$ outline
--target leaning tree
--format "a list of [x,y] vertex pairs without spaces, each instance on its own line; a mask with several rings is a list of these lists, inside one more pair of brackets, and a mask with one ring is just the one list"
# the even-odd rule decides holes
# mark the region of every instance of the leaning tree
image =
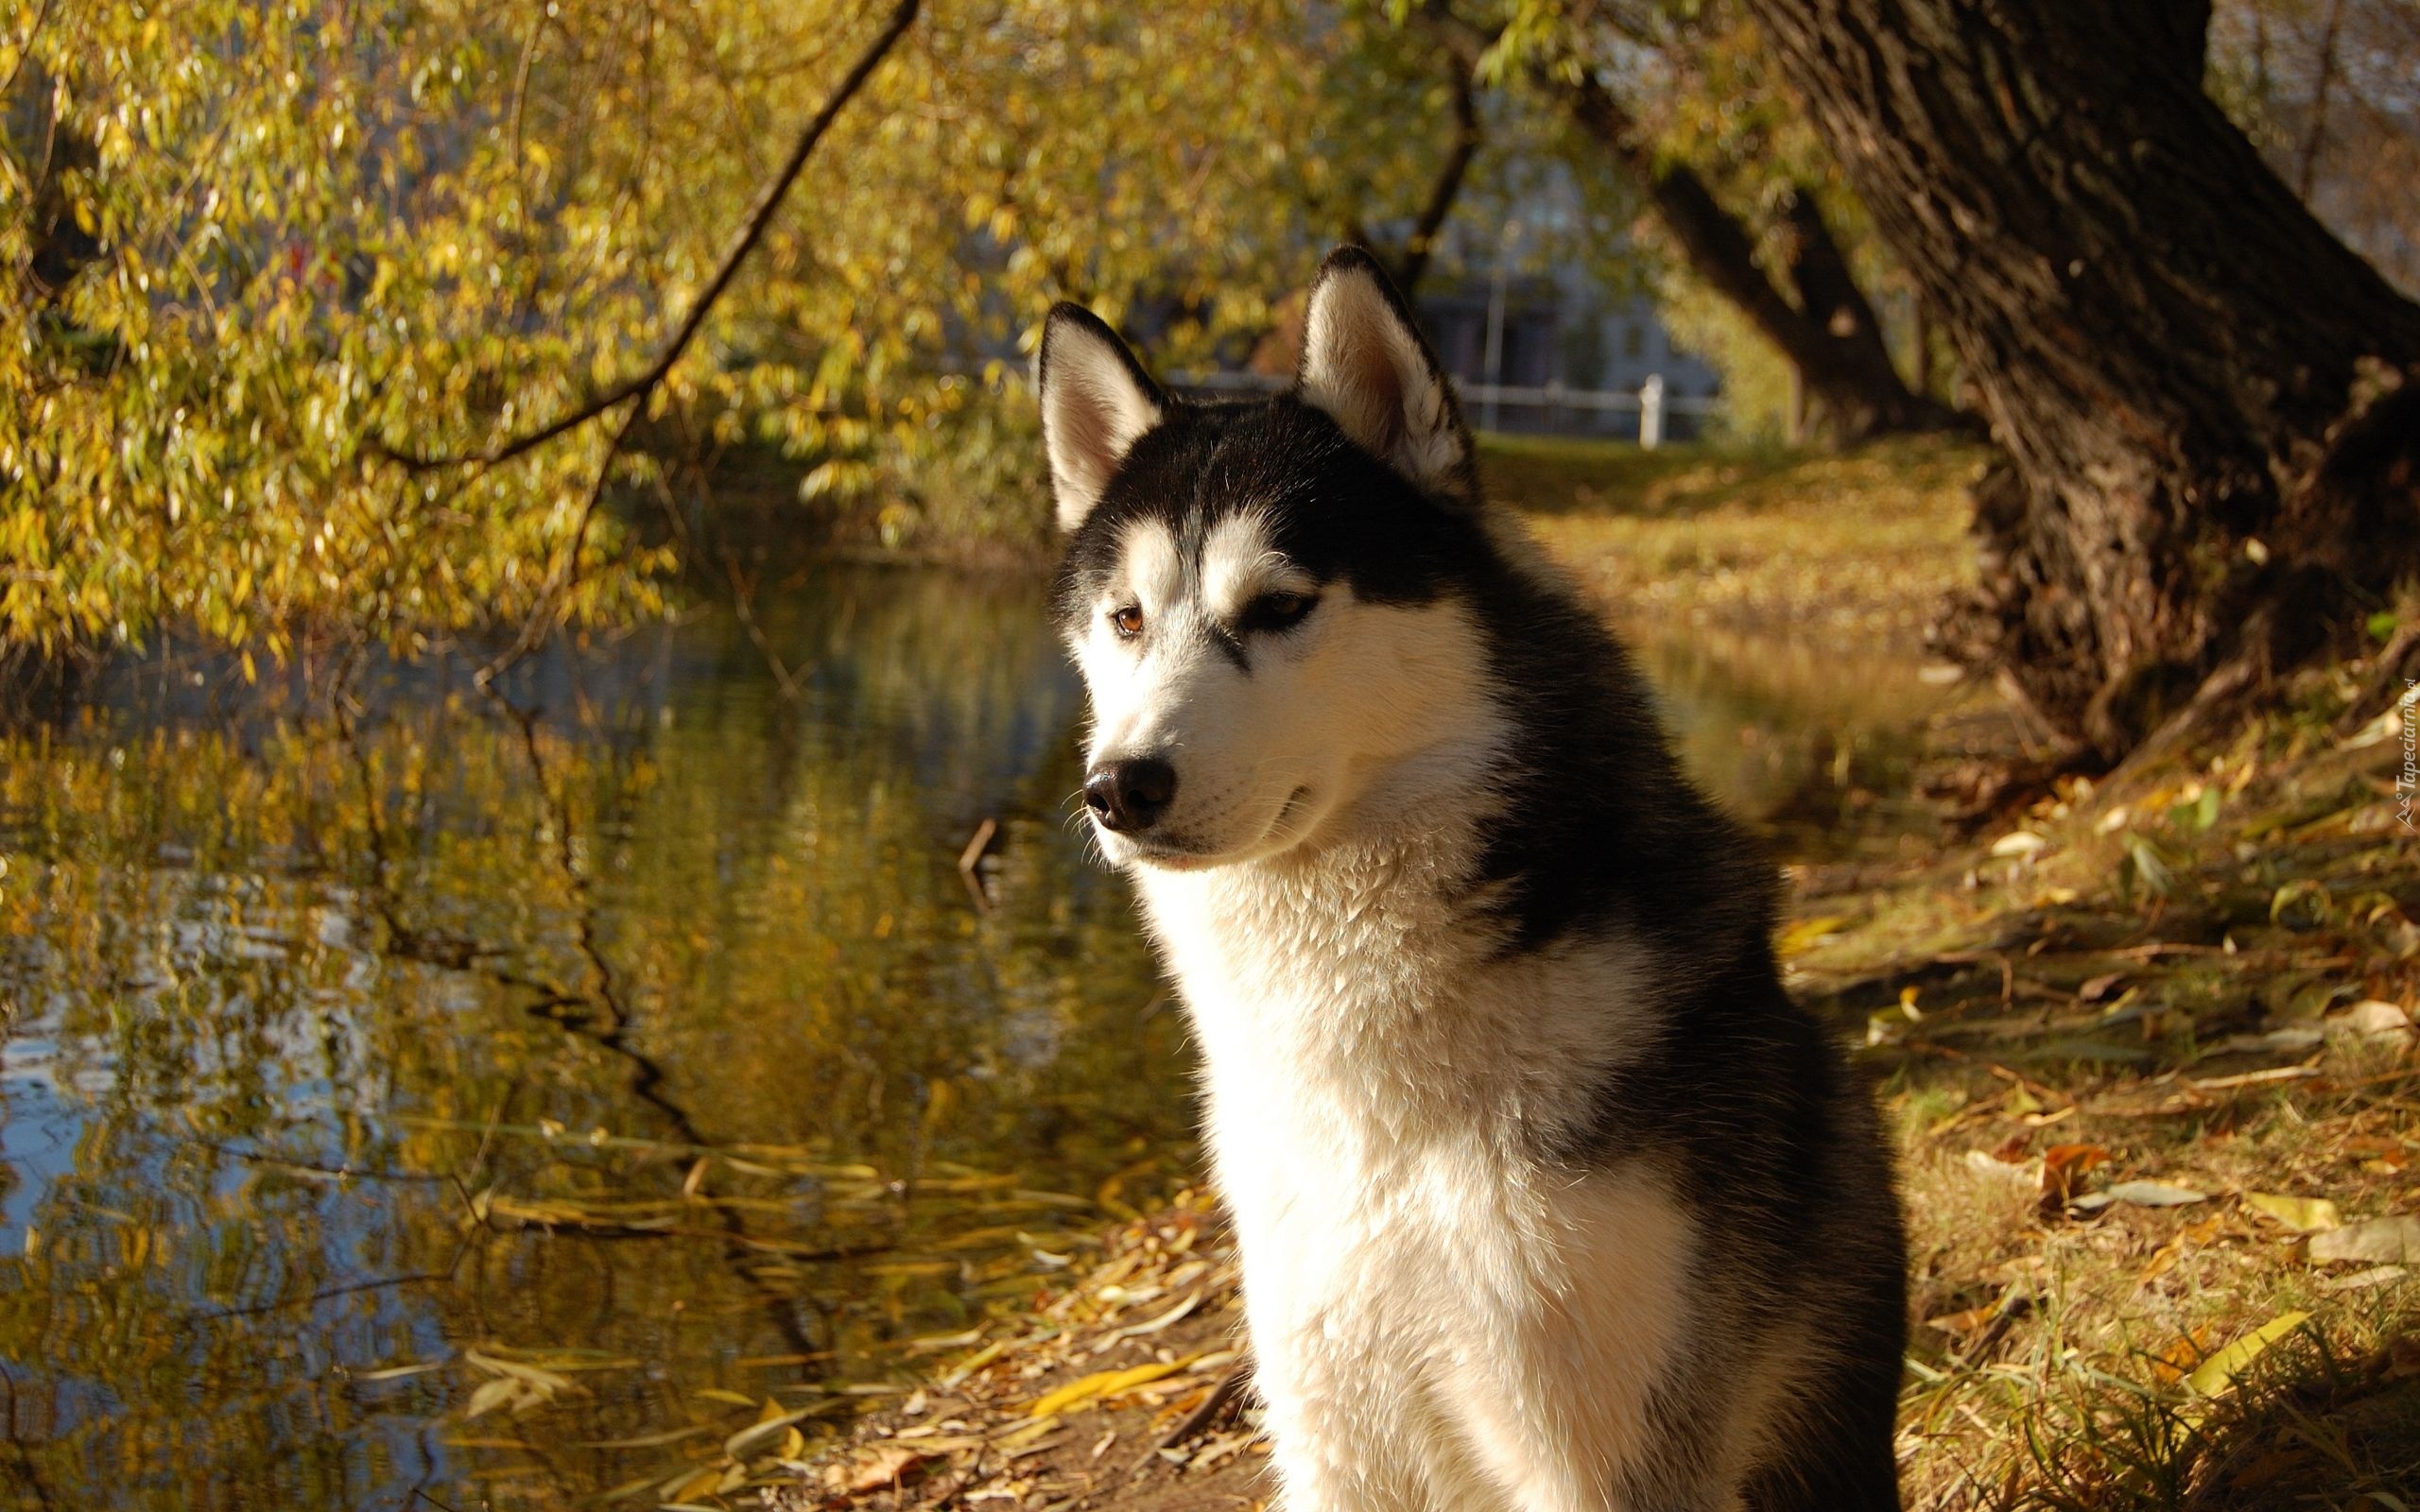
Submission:
[[1682,44],[1703,44],[1695,6],[1563,4],[1558,0],[1512,0],[1509,6],[1459,6],[1452,0],[1426,0],[1413,14],[1468,66],[1488,73],[1490,57],[1524,60],[1532,82],[1564,112],[1578,135],[1603,155],[1600,161],[1634,189],[1692,274],[1773,346],[1802,384],[1820,433],[1834,444],[1854,445],[1889,434],[1962,428],[1966,419],[1903,381],[1893,364],[1881,323],[1809,186],[1791,182],[1776,198],[1778,266],[1760,256],[1758,229],[1724,204],[1708,179],[1659,138],[1659,129],[1631,92],[1649,79],[1670,80]]
[[1983,584],[1946,622],[1952,646],[1969,661],[2004,668],[2031,707],[2083,754],[2114,761],[2170,716],[2325,648],[2420,571],[2420,310],[2331,234],[2274,174],[2203,88],[2209,0],[1744,0],[1877,227],[1952,339],[2009,460],[1977,490]]

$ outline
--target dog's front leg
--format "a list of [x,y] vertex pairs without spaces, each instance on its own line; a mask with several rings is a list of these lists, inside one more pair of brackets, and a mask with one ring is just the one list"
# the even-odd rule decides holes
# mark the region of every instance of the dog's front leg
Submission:
[[1303,1353],[1261,1353],[1254,1383],[1262,1400],[1282,1512],[1466,1512],[1462,1507],[1440,1508],[1426,1492],[1420,1468],[1424,1446],[1412,1440],[1401,1401],[1391,1411],[1377,1398],[1386,1395],[1381,1383],[1401,1372],[1355,1368],[1350,1362],[1305,1358]]

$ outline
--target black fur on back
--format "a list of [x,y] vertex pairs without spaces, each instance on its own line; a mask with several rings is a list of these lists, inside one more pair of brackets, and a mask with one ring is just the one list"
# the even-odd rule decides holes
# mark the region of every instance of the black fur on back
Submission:
[[[1472,908],[1494,915],[1506,952],[1535,951],[1569,938],[1618,934],[1640,944],[1656,968],[1662,1038],[1598,1090],[1595,1118],[1541,1156],[1583,1166],[1638,1156],[1669,1163],[1703,1229],[1720,1240],[1699,1281],[1702,1294],[1749,1337],[1794,1325],[1819,1328],[1827,1364],[1804,1393],[1810,1416],[1751,1486],[1749,1506],[1764,1511],[1897,1506],[1892,1428],[1905,1340],[1902,1221],[1870,1098],[1827,1032],[1784,991],[1770,942],[1777,887],[1763,849],[1697,792],[1671,756],[1647,684],[1599,617],[1557,581],[1504,550],[1472,507],[1424,492],[1349,439],[1325,414],[1287,394],[1247,403],[1167,402],[1165,421],[1140,438],[1071,541],[1059,577],[1058,612],[1071,627],[1091,610],[1129,523],[1160,519],[1180,542],[1202,541],[1219,518],[1250,508],[1266,514],[1277,551],[1323,582],[1346,582],[1357,598],[1408,605],[1458,597],[1480,626],[1499,705],[1515,729],[1489,787],[1494,819],[1471,889]],[[1668,1430],[1680,1445],[1710,1431],[1676,1400]],[[1706,1371],[1748,1367],[1748,1362],[1707,1359]]]

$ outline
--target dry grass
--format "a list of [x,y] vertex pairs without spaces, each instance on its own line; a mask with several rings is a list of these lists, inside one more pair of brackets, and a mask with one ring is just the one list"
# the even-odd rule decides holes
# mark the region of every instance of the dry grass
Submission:
[[1982,461],[1971,445],[1936,439],[1897,440],[1847,455],[1714,455],[1685,447],[1647,453],[1596,443],[1516,438],[1490,440],[1481,460],[1492,495],[1519,508],[1538,534],[1623,619],[1748,630],[1801,629],[1913,643],[1945,594],[1973,579],[1963,489]]
[[[2355,681],[2342,673],[2306,679],[2290,705],[2232,743],[2096,792],[2078,782],[1942,860],[1889,875],[1803,875],[1793,986],[1851,1023],[1861,1020],[1902,1129],[1917,1327],[1902,1439],[1912,1506],[2068,1508],[2408,1507],[2420,1474],[2420,1253],[2331,1263],[2325,1252],[2365,1221],[2420,1214],[2411,1176],[2420,1159],[2420,1067],[2397,1021],[2420,1001],[2420,850],[2396,812],[2394,727],[2335,728]],[[2191,1377],[2212,1356],[2296,1313],[2241,1374]],[[2193,1199],[2147,1207],[2127,1195]]]

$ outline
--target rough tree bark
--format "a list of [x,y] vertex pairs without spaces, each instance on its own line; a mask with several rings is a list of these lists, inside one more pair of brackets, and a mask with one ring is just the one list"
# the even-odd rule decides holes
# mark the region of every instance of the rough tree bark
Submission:
[[1857,192],[1956,347],[2009,462],[1976,492],[1984,585],[1945,623],[1950,647],[1969,662],[1999,667],[2050,726],[2087,755],[2114,761],[2202,692],[2239,685],[2322,649],[2420,564],[2420,312],[2320,224],[2203,91],[2209,0],[1745,0]]

